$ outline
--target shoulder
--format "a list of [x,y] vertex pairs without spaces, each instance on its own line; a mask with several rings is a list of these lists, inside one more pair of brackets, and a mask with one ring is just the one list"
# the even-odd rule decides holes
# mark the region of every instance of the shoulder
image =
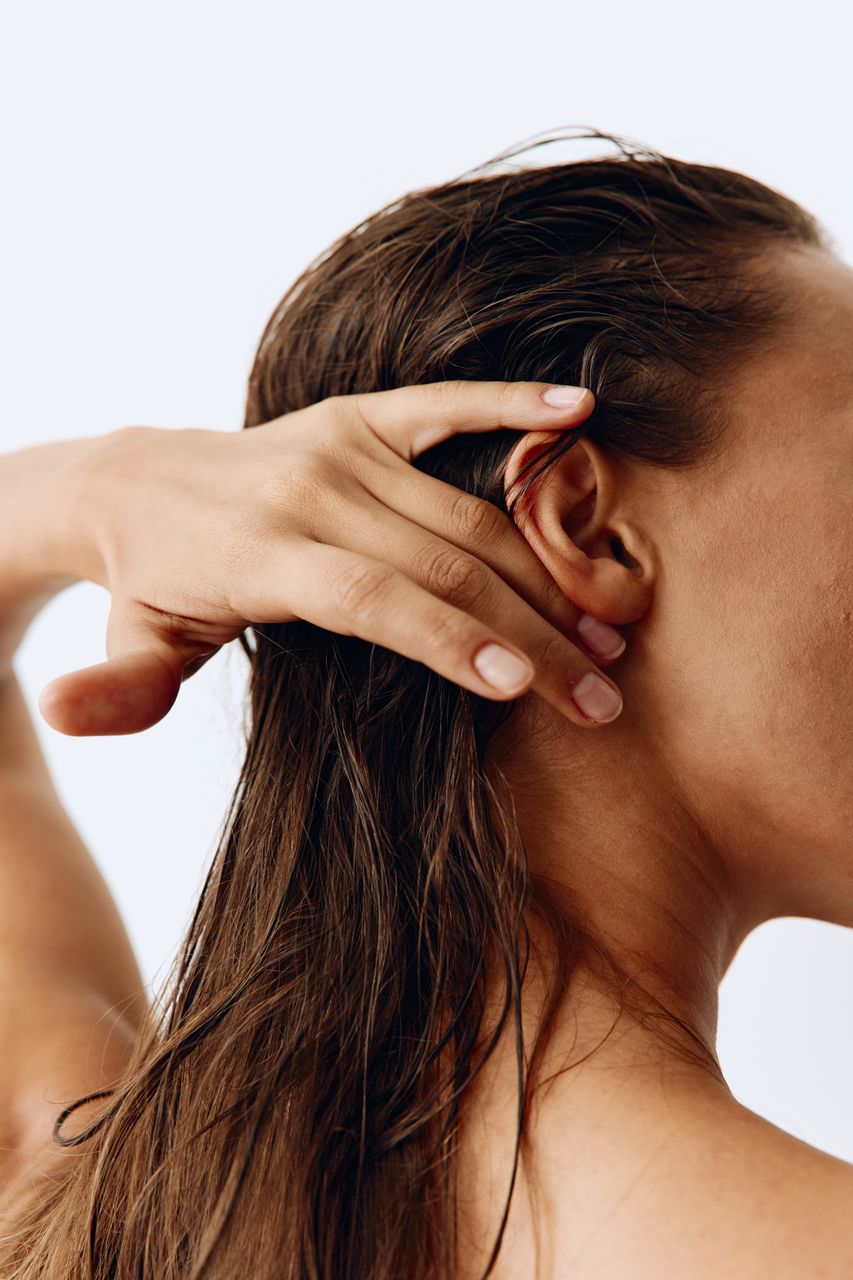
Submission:
[[[599,1280],[646,1280],[690,1276],[692,1280],[763,1280],[770,1275],[776,1280],[846,1280],[853,1272],[853,1167],[812,1147],[766,1121],[728,1097],[687,1109],[668,1126],[662,1116],[648,1129],[646,1147],[614,1162],[612,1185],[606,1188],[607,1179],[596,1179],[592,1196],[584,1205],[584,1223],[565,1203],[555,1206],[552,1279],[595,1277]],[[572,1219],[574,1232],[564,1230]]]
[[[530,1133],[530,1159],[519,1167],[502,1249],[494,1273],[495,1280],[513,1280],[522,1275],[541,1280],[727,1280],[848,1280],[853,1271],[853,1167],[802,1142],[743,1107],[724,1089],[658,1092],[639,1089],[592,1097],[566,1077],[539,1110]],[[498,1229],[509,1182],[514,1127],[507,1109],[505,1126],[493,1112],[489,1138],[468,1146],[462,1166],[462,1210],[466,1223],[462,1276],[480,1274]]]

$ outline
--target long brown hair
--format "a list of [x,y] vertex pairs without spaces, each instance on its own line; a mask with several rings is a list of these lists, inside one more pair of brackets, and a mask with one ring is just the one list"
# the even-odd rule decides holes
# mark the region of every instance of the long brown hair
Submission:
[[[518,1041],[519,1097],[515,1176],[535,1070],[552,1018],[546,1017],[531,1059],[522,1043],[519,1003],[529,939],[526,913],[537,910],[554,933],[561,965],[549,1010],[587,941],[582,923],[551,912],[546,891],[529,874],[507,791],[486,765],[487,744],[516,706],[480,698],[382,646],[298,622],[247,629],[241,641],[249,662],[251,717],[241,773],[206,882],[166,992],[139,1039],[134,1059],[96,1120],[75,1134],[61,1116],[56,1141],[77,1147],[65,1173],[21,1220],[11,1272],[21,1280],[150,1277],[157,1280],[392,1280],[451,1277],[455,1258],[454,1152],[464,1092],[506,1026]],[[342,235],[289,289],[266,326],[250,376],[245,421],[247,429],[327,397],[446,379],[528,379],[590,386],[598,401],[585,430],[601,447],[666,468],[698,466],[722,442],[724,421],[715,393],[726,371],[771,339],[788,306],[766,250],[791,242],[829,247],[820,224],[791,200],[738,172],[673,159],[604,133],[568,129],[534,141],[534,147],[577,136],[612,141],[618,154],[545,165],[513,163],[523,145],[446,184],[408,193]],[[517,432],[452,437],[417,460],[417,467],[506,508],[501,468]],[[497,1028],[484,1023],[486,976],[498,973],[505,999]],[[575,431],[538,457],[532,479],[574,442]]]

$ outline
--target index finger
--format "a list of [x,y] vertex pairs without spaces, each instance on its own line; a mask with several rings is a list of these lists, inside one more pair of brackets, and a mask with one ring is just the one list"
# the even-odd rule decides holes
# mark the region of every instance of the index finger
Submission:
[[594,394],[587,388],[529,381],[446,380],[336,398],[379,438],[405,460],[409,461],[452,435],[462,432],[486,432],[504,428],[519,430],[553,430],[575,426],[590,416],[595,404]]

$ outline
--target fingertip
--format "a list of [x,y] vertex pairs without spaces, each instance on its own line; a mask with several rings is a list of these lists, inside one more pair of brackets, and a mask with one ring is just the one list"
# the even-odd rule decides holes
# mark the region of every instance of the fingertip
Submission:
[[541,390],[541,400],[550,408],[563,411],[587,408],[591,410],[595,398],[593,392],[588,388],[572,385],[550,385]]
[[574,685],[571,691],[571,697],[574,704],[584,717],[585,721],[600,724],[611,722],[621,714],[623,707],[623,701],[618,688],[597,671],[587,671]]
[[177,698],[180,684],[166,664],[149,654],[133,653],[58,677],[42,689],[37,705],[45,721],[57,731],[70,736],[111,736],[137,733],[151,727],[165,717]]
[[56,681],[51,681],[41,689],[37,701],[37,708],[44,721],[52,728],[60,732],[64,732],[62,721],[62,704],[54,687]]
[[498,643],[490,641],[484,644],[473,656],[472,663],[475,669],[484,681],[500,694],[511,696],[515,696],[528,688],[535,675],[535,669],[526,657],[521,656]]

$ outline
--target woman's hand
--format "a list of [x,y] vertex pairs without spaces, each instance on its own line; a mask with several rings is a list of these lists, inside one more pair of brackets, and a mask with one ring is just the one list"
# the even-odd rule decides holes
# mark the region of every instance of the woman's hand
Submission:
[[550,407],[541,396],[550,384],[448,381],[324,400],[261,426],[235,433],[197,429],[124,428],[89,441],[73,503],[88,562],[80,572],[112,593],[104,663],[60,676],[42,690],[38,709],[53,728],[72,735],[134,733],[157,723],[175,702],[182,680],[249,625],[302,619],[391,648],[482,696],[506,700],[531,687],[578,724],[595,724],[572,699],[571,691],[588,672],[600,676],[597,665],[623,652],[621,634],[600,623],[615,652],[594,660],[569,640],[581,613],[559,590],[506,512],[408,465],[419,454],[458,431],[561,430],[586,420],[595,401],[587,390],[574,406]]

